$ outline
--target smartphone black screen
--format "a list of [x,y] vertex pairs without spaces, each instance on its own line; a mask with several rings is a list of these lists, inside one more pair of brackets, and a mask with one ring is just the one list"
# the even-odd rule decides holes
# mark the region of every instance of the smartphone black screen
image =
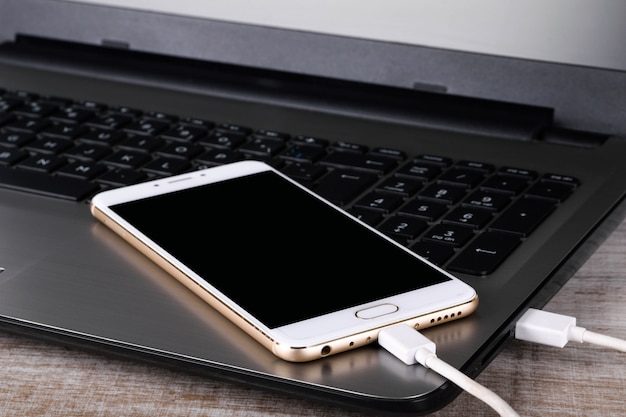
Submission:
[[265,172],[116,205],[111,209],[270,328],[277,327],[445,281],[449,278],[273,172]]

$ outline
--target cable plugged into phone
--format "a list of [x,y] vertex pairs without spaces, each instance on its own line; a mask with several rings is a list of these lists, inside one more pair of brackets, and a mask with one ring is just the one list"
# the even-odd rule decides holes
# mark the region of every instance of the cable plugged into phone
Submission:
[[[510,417],[519,416],[505,401],[492,391],[479,384],[458,370],[437,357],[435,344],[413,328],[405,324],[400,324],[384,329],[379,333],[378,340],[381,346],[408,365],[419,363],[427,368],[431,369],[490,406],[502,416]],[[626,340],[613,337],[589,331],[576,325],[576,318],[535,309],[529,309],[517,322],[515,328],[515,339],[563,348],[570,341],[592,344],[617,350],[626,353]]]
[[399,324],[382,330],[379,334],[378,341],[380,345],[406,364],[411,365],[418,363],[427,368],[431,369],[466,391],[484,402],[504,417],[520,417],[501,397],[496,394],[437,357],[435,343],[424,336],[419,332],[406,324]]
[[581,343],[587,343],[610,348],[624,352],[626,352],[626,340],[621,339],[589,331],[582,327],[577,326],[575,317],[557,314],[531,308],[517,321],[515,329],[515,335],[516,339],[557,347],[563,348],[568,342],[573,341]]

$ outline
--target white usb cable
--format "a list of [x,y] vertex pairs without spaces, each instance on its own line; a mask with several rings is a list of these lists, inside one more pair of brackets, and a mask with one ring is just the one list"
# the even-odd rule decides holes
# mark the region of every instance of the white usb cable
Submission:
[[458,370],[436,356],[436,345],[422,334],[406,324],[400,324],[382,330],[379,334],[378,341],[381,346],[408,365],[419,363],[425,367],[431,369],[474,396],[485,402],[503,417],[520,417],[517,413],[500,397],[492,391],[481,385]]
[[[431,369],[490,406],[503,417],[520,417],[517,413],[500,397],[436,356],[436,345],[422,334],[406,324],[400,324],[382,330],[379,334],[378,341],[381,346],[408,365],[419,363],[425,367]],[[570,341],[593,344],[626,352],[626,340],[616,338],[589,331],[582,327],[576,326],[576,318],[535,309],[529,309],[515,325],[515,337],[520,340],[528,341],[562,348]]]
[[626,340],[604,335],[589,331],[582,327],[576,326],[576,318],[569,316],[557,314],[535,309],[529,309],[516,324],[515,331],[515,337],[520,340],[528,341],[562,348],[570,341],[593,344],[626,352]]

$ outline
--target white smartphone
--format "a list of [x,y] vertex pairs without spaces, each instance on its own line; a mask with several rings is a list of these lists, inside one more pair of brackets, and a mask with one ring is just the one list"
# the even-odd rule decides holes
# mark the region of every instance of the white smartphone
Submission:
[[290,361],[303,362],[363,346],[376,340],[379,331],[387,326],[403,322],[420,329],[464,317],[477,307],[477,294],[471,287],[333,205],[264,163],[255,161],[244,161],[101,192],[90,201],[92,214],[280,358]]

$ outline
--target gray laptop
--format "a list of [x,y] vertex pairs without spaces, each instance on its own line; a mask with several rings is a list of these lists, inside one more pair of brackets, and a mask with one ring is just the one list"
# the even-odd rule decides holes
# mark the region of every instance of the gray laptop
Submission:
[[[87,201],[98,190],[246,158],[263,159],[473,285],[482,302],[474,315],[424,332],[437,342],[440,356],[472,377],[478,376],[511,337],[513,323],[529,307],[541,307],[552,297],[623,217],[626,181],[626,91],[625,2],[584,2],[456,2],[360,2],[220,1],[216,2],[0,0],[0,267],[0,321],[2,329],[235,381],[374,413],[427,413],[447,405],[460,390],[421,366],[407,367],[375,345],[310,363],[294,364],[277,359],[89,216]],[[354,262],[370,261],[376,276],[384,273],[385,260],[363,260],[346,248]],[[276,254],[277,267],[294,268],[294,289],[307,291],[297,280],[298,269]],[[332,282],[343,279],[329,271]]]

